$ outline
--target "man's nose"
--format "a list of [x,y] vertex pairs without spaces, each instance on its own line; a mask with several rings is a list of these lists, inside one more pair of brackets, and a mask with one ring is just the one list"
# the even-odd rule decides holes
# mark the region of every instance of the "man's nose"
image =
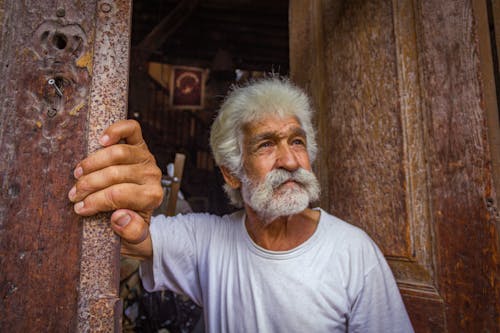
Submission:
[[285,169],[291,171],[293,171],[299,168],[299,162],[296,155],[288,144],[284,144],[279,146],[278,150],[278,154],[276,164],[277,167]]

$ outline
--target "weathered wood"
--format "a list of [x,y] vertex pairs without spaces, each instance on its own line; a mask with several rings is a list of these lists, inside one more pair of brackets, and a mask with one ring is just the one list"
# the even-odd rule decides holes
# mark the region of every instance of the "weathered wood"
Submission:
[[[85,137],[91,63],[87,58],[92,54],[95,2],[72,2],[66,1],[26,2],[5,0],[1,27],[0,111],[0,165],[1,179],[0,226],[0,332],[72,331],[76,330],[77,294],[79,267],[81,222],[73,212],[66,193],[73,183],[72,170],[77,160],[86,156]],[[47,82],[53,78],[62,92],[62,96]]]
[[140,51],[144,53],[144,57],[148,58],[150,54],[162,45],[182,24],[191,14],[196,7],[198,6],[199,0],[181,0],[171,12],[156,26],[152,30],[137,47]]
[[474,18],[471,0],[455,1],[421,1],[417,12],[420,30],[422,75],[422,92],[425,97],[424,116],[427,121],[428,164],[430,175],[430,195],[435,234],[435,247],[440,250],[435,258],[439,276],[437,283],[450,307],[447,307],[447,328],[450,332],[467,331],[498,331],[499,314],[498,291],[500,287],[498,280],[499,254],[497,225],[487,206],[497,207],[495,190],[493,186],[484,96],[480,65],[477,23]]
[[2,19],[0,23],[1,67],[0,98],[1,102],[0,123],[0,167],[1,177],[0,234],[0,332],[118,331],[121,312],[116,302],[118,289],[118,265],[118,242],[104,218],[90,219],[83,224],[73,211],[72,205],[67,198],[67,192],[74,182],[72,171],[76,163],[96,147],[97,138],[103,128],[112,121],[125,116],[127,92],[130,1],[68,1],[35,2],[2,1]]
[[[498,255],[499,250],[497,198],[492,177],[498,158],[498,119],[493,108],[491,65],[483,54],[490,52],[484,42],[487,35],[485,16],[478,15],[483,5],[470,1],[337,1],[319,0],[310,2],[291,1],[290,44],[291,69],[294,79],[309,90],[319,111],[321,152],[317,165],[322,183],[329,182],[322,202],[330,203],[329,209],[337,215],[367,230],[385,253],[397,279],[413,323],[417,332],[498,331],[499,311]],[[320,64],[315,54],[323,55],[324,67]]]
[[184,168],[185,161],[186,155],[177,153],[175,156],[174,165],[174,173],[172,183],[170,187],[170,191],[169,193],[166,211],[166,216],[175,216],[176,212],[178,194],[180,190]]

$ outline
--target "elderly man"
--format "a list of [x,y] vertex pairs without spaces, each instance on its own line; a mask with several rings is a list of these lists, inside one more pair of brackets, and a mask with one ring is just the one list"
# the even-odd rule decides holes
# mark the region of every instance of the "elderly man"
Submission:
[[[225,179],[224,187],[233,204],[244,208],[233,214],[220,217],[207,214],[189,214],[168,218],[161,216],[152,218],[148,229],[151,212],[161,200],[160,173],[143,140],[137,123],[130,121],[116,123],[106,130],[101,139],[104,148],[80,162],[75,170],[76,183],[69,195],[79,215],[90,215],[100,211],[116,210],[111,216],[111,226],[122,238],[122,253],[142,259],[141,270],[144,287],[149,290],[169,289],[187,295],[204,309],[205,324],[210,332],[413,332],[412,328],[392,274],[382,254],[372,240],[361,230],[336,218],[319,208],[308,207],[319,198],[319,183],[310,168],[318,150],[311,121],[312,111],[307,96],[288,81],[277,78],[268,78],[234,89],[224,102],[212,127],[210,140],[215,160]],[[127,144],[115,144],[124,138]]]

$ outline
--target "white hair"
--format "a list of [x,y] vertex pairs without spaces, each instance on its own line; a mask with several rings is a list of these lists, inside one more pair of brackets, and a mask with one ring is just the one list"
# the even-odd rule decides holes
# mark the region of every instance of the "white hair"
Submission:
[[[312,124],[313,111],[308,97],[301,89],[294,85],[287,79],[276,77],[267,77],[249,83],[243,86],[233,86],[231,91],[220,108],[217,116],[211,128],[210,144],[216,164],[220,166],[224,166],[235,176],[241,179],[243,172],[242,148],[243,140],[243,127],[249,123],[271,115],[283,118],[292,116],[297,119],[306,134],[308,154],[311,162],[315,160],[317,152],[316,134]],[[239,189],[233,189],[226,184],[224,188],[230,199],[232,204],[242,208],[243,202]]]

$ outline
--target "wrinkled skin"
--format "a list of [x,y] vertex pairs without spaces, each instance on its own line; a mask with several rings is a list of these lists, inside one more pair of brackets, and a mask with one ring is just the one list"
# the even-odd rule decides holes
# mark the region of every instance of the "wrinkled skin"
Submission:
[[76,165],[74,172],[76,183],[67,196],[74,203],[74,211],[81,216],[89,216],[101,212],[114,211],[111,217],[111,227],[122,239],[122,253],[133,257],[144,258],[151,256],[150,238],[148,229],[153,210],[160,205],[163,198],[163,191],[161,185],[161,171],[158,167],[143,138],[139,124],[133,120],[123,120],[112,125],[105,130],[99,140],[103,148],[90,155]]

